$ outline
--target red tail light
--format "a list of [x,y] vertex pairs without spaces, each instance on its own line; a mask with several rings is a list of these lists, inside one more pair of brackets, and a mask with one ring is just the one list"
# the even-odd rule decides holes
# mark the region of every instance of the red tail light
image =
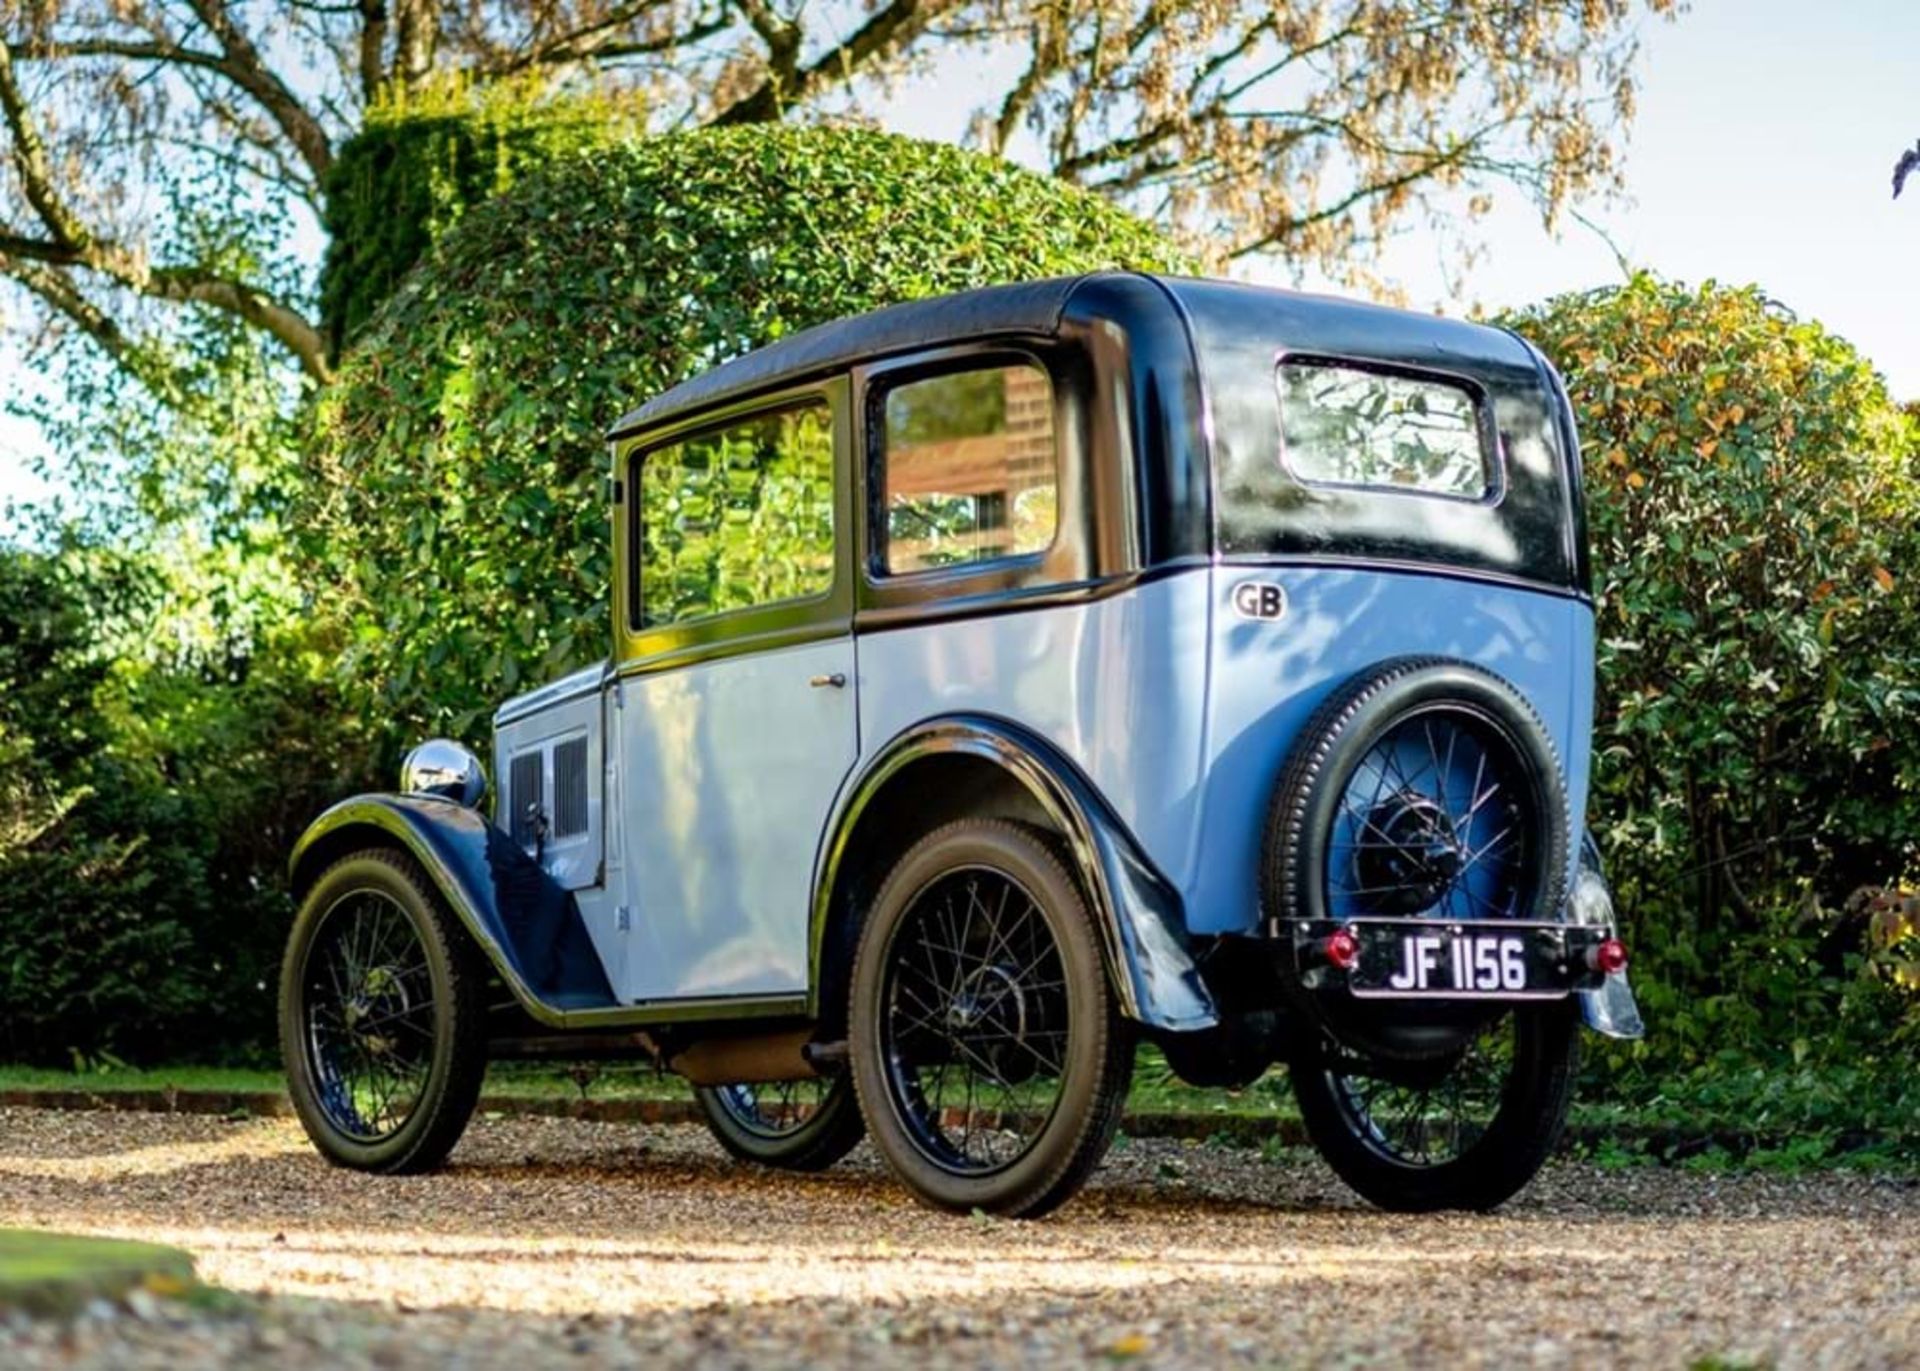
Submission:
[[1593,969],[1609,975],[1623,971],[1629,963],[1628,952],[1623,942],[1616,938],[1610,938],[1589,950],[1587,957],[1588,964]]
[[1320,956],[1327,964],[1342,970],[1350,970],[1357,964],[1360,954],[1360,945],[1357,936],[1350,928],[1342,927],[1320,940],[1317,946]]

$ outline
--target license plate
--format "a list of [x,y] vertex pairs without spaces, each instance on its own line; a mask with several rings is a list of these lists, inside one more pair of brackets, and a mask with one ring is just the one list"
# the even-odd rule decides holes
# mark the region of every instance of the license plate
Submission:
[[1350,993],[1363,998],[1545,999],[1561,997],[1594,978],[1586,965],[1586,946],[1604,937],[1604,930],[1554,923],[1454,924],[1415,920],[1360,920],[1348,925],[1359,939],[1360,957],[1347,976]]

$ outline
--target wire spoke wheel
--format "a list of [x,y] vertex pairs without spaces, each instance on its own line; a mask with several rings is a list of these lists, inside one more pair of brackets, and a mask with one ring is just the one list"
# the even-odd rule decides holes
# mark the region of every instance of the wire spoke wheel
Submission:
[[1452,1052],[1418,1061],[1380,1060],[1333,1048],[1301,1051],[1289,1069],[1307,1133],[1330,1165],[1361,1195],[1387,1209],[1416,1212],[1447,1208],[1490,1209],[1527,1184],[1549,1155],[1564,1125],[1577,1067],[1578,1013],[1570,1002],[1515,1008],[1484,1021]]
[[1069,1008],[1061,951],[1034,895],[1010,875],[984,866],[951,870],[918,893],[896,930],[883,978],[881,1040],[890,1092],[915,1143],[930,1160],[951,1174],[977,1176],[1002,1171],[1026,1155],[1044,1131],[1059,1101],[1067,1069]]
[[1542,812],[1522,755],[1504,728],[1485,713],[1463,702],[1423,705],[1396,719],[1358,759],[1340,792],[1328,840],[1326,904],[1331,918],[1426,916],[1462,920],[1523,916],[1533,903],[1541,876]]
[[330,1124],[356,1143],[379,1143],[404,1129],[425,1089],[433,1063],[436,1027],[436,998],[427,951],[409,915],[394,899],[379,890],[355,890],[325,911],[309,949],[301,985],[306,1009],[305,1052],[318,1103]]
[[477,1102],[487,1060],[487,968],[485,959],[423,871],[409,857],[390,848],[351,851],[328,866],[305,892],[290,931],[280,976],[279,1031],[289,1096],[304,1129],[324,1158],[337,1165],[379,1174],[420,1174],[443,1162],[462,1134]]
[[785,1140],[801,1133],[827,1103],[835,1084],[833,1079],[814,1077],[780,1082],[732,1084],[716,1088],[713,1093],[716,1101],[740,1128],[754,1136],[769,1141]]
[[[1364,919],[1486,926],[1553,919],[1564,900],[1572,824],[1562,764],[1552,733],[1519,687],[1474,663],[1443,657],[1410,656],[1382,661],[1329,694],[1303,730],[1271,803],[1263,850],[1262,900],[1278,932]],[[1506,1005],[1445,992],[1410,998],[1372,998],[1297,954],[1280,983],[1304,1027],[1291,1048],[1290,1074],[1306,1130],[1323,1157],[1362,1196],[1390,1210],[1488,1209],[1511,1197],[1539,1170],[1564,1124],[1577,1056],[1577,1010],[1572,1000]]]
[[1515,1063],[1514,1016],[1504,1014],[1477,1034],[1458,1052],[1436,1062],[1400,1065],[1384,1071],[1376,1065],[1352,1076],[1336,1070],[1329,1073],[1335,1101],[1355,1136],[1386,1160],[1399,1165],[1427,1168],[1445,1165],[1466,1156],[1487,1133],[1498,1116]]
[[1135,1036],[1118,1011],[1092,912],[1053,835],[998,818],[972,816],[927,833],[900,857],[879,892],[861,930],[850,993],[848,1060],[863,1116],[879,1155],[924,1203],[950,1212],[1035,1217],[1064,1204],[1085,1183],[1113,1139],[1131,1080]]

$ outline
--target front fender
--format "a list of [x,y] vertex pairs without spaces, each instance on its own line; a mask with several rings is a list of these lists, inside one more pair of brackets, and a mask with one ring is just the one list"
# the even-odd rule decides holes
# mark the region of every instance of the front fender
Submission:
[[412,855],[523,1007],[538,1021],[554,1027],[578,1026],[616,1008],[614,997],[572,897],[505,834],[478,812],[447,799],[429,795],[363,794],[337,803],[314,821],[296,843],[288,866],[292,892],[299,901],[334,861],[369,846],[397,847]]
[[1021,784],[1068,841],[1075,864],[1087,884],[1115,992],[1125,1016],[1154,1028],[1188,1032],[1217,1024],[1217,1008],[1189,953],[1182,902],[1095,789],[1072,763],[1043,740],[1010,722],[986,716],[952,716],[919,724],[888,742],[849,788],[834,820],[815,873],[812,938],[814,966],[820,966],[842,861],[862,813],[883,793],[889,780],[915,762],[942,752],[972,755],[994,763]]

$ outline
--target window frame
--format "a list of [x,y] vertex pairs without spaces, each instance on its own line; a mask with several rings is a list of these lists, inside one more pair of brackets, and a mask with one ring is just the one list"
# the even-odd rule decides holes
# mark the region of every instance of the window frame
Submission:
[[[850,562],[856,534],[850,475],[849,381],[844,375],[807,384],[791,385],[688,416],[615,445],[615,649],[620,672],[663,670],[713,658],[770,650],[843,635],[851,630],[853,600]],[[717,434],[760,418],[811,406],[823,406],[831,432],[833,497],[832,577],[824,591],[774,602],[719,611],[667,624],[644,624],[642,576],[644,542],[639,476],[646,458],[664,449]]]
[[[1508,486],[1505,455],[1488,390],[1475,377],[1441,368],[1413,366],[1367,358],[1313,351],[1282,352],[1275,356],[1270,387],[1275,405],[1277,461],[1283,474],[1301,488],[1438,500],[1453,504],[1491,508],[1503,502]],[[1418,487],[1373,482],[1324,480],[1303,475],[1291,459],[1286,435],[1287,415],[1282,375],[1288,365],[1311,366],[1345,370],[1464,391],[1473,407],[1476,433],[1487,478],[1486,489],[1479,495],[1469,496]]]

